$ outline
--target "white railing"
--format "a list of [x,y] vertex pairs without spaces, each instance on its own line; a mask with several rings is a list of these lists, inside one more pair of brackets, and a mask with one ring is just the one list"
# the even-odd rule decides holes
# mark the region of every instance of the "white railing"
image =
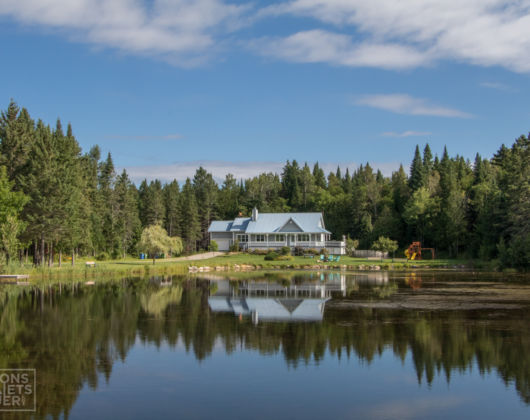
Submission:
[[300,242],[302,241],[292,242],[288,245],[287,242],[271,242],[273,241],[266,242],[251,241],[244,243],[239,243],[243,246],[253,248],[257,247],[260,248],[275,248],[285,246],[295,247],[312,248],[320,249],[321,248],[345,248],[345,242],[341,241],[308,241]]

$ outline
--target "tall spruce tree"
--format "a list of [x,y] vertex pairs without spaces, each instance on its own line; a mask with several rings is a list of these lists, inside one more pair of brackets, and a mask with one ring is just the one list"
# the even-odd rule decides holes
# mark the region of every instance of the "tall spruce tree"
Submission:
[[419,189],[423,184],[424,172],[423,164],[418,144],[415,149],[413,161],[412,160],[410,171],[409,186],[413,192]]

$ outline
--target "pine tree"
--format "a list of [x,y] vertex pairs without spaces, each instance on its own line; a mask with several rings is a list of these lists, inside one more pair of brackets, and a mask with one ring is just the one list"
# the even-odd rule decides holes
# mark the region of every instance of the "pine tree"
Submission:
[[178,181],[174,180],[170,183],[165,185],[163,189],[164,195],[166,215],[165,216],[165,227],[168,234],[171,237],[180,235],[180,227],[182,223],[181,217],[180,198],[180,190]]
[[209,240],[208,228],[211,222],[216,216],[215,204],[217,199],[218,187],[213,178],[212,174],[207,172],[204,168],[200,167],[196,172],[193,180],[193,184],[197,203],[201,203],[198,210],[199,216],[199,221],[201,233],[200,244],[201,248],[206,248]]
[[419,189],[423,184],[424,174],[424,170],[421,156],[418,144],[415,151],[413,160],[411,166],[410,171],[409,186],[413,192]]
[[115,226],[115,234],[119,239],[119,243],[122,256],[124,257],[128,251],[131,252],[134,244],[138,239],[141,227],[138,211],[138,201],[137,190],[131,182],[126,171],[124,169],[120,176],[117,177],[115,185],[114,194],[116,203]]
[[315,181],[315,185],[318,187],[325,189],[327,185],[326,184],[326,179],[324,171],[320,168],[318,162],[316,162],[313,169],[313,176]]
[[180,230],[182,234],[182,239],[184,243],[184,247],[187,252],[194,252],[197,248],[197,241],[199,241],[201,237],[201,231],[199,219],[198,209],[195,192],[191,181],[188,177],[182,189],[181,197],[182,201],[181,209],[182,213],[182,225]]

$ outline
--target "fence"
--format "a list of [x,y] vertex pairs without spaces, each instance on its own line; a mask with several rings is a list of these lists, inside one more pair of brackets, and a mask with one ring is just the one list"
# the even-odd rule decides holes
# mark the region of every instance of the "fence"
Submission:
[[353,252],[353,256],[359,258],[388,258],[388,252],[377,251],[373,250],[356,250]]

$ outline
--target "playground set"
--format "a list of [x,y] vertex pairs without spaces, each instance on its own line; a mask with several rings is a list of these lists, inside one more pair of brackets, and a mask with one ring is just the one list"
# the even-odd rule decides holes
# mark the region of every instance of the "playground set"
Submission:
[[421,246],[421,242],[412,242],[412,243],[405,252],[405,256],[406,256],[408,260],[421,260],[422,258],[422,251],[430,251],[432,259],[435,259],[435,252],[434,248],[422,248]]

